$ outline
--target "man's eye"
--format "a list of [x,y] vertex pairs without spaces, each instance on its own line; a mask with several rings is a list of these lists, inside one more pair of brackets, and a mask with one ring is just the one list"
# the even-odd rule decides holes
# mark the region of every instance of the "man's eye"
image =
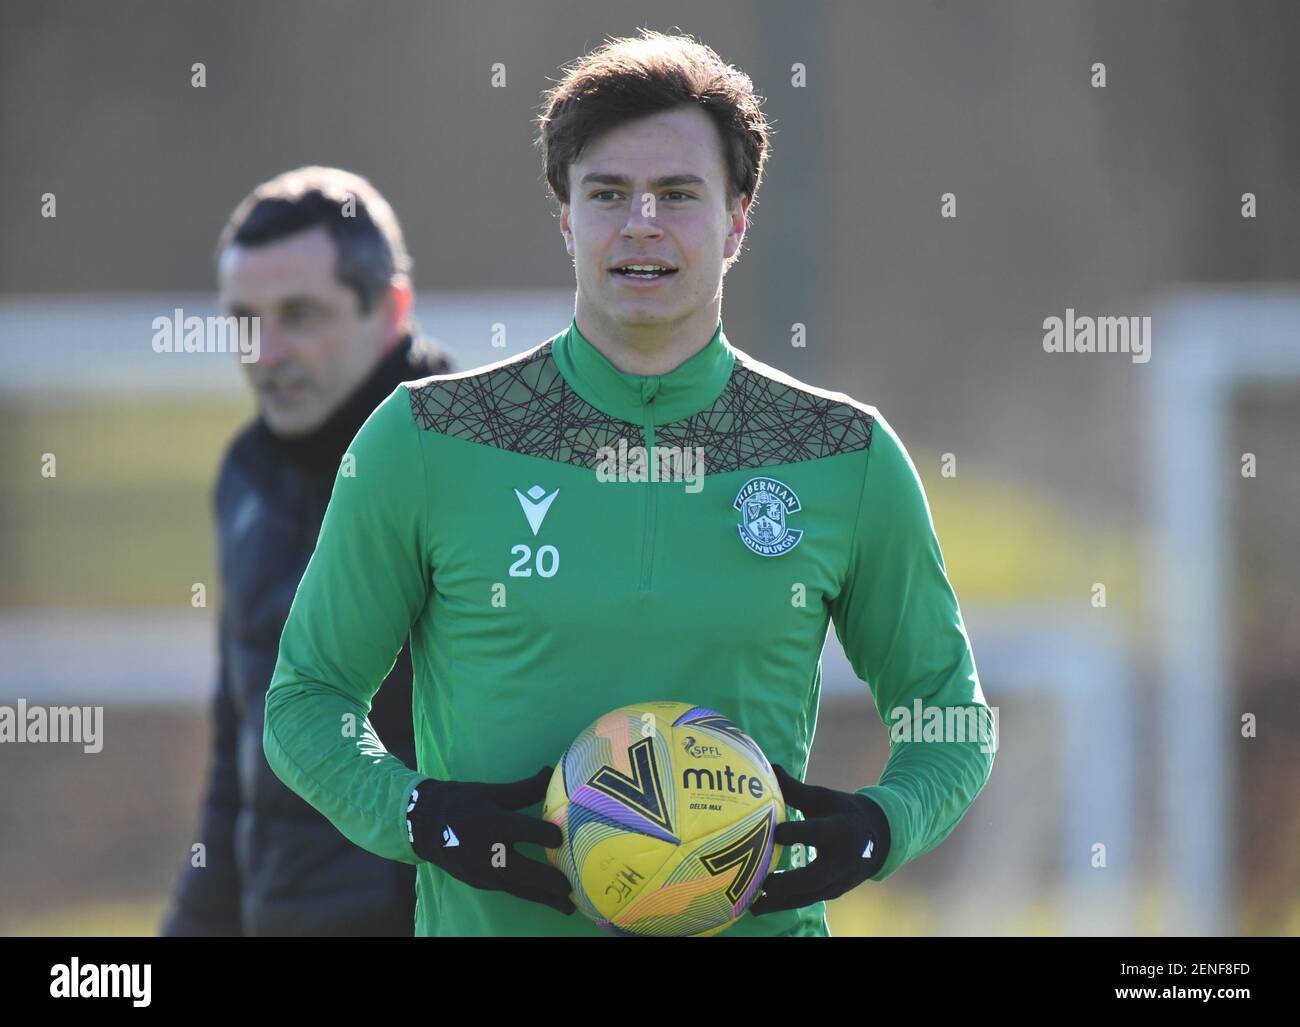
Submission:
[[603,190],[592,195],[592,199],[601,202],[608,198],[615,197],[620,194],[613,190]]
[[282,313],[282,319],[284,323],[291,325],[299,325],[307,323],[312,319],[313,313],[312,309],[306,306],[292,305],[285,308]]
[[691,194],[681,191],[675,190],[666,194],[665,198],[678,197],[684,199],[689,199],[693,198]]

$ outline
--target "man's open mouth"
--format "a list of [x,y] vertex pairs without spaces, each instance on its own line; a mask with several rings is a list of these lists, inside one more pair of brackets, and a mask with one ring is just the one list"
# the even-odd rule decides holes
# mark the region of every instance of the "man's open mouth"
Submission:
[[304,383],[271,383],[260,386],[259,390],[266,399],[275,404],[282,404],[295,401],[303,395],[305,388]]
[[631,264],[612,269],[612,273],[631,279],[652,280],[668,277],[676,273],[676,269],[664,265],[653,263]]

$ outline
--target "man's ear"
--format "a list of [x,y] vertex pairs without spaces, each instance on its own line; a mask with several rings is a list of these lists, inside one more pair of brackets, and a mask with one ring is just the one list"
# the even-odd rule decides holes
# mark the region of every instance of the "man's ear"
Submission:
[[724,247],[724,258],[729,261],[740,252],[747,225],[747,213],[750,203],[750,197],[746,194],[740,194],[728,209],[730,224]]
[[570,209],[568,203],[561,203],[560,210],[560,217],[559,221],[560,229],[565,241],[566,250],[571,257],[574,255],[574,250],[573,239],[570,222]]

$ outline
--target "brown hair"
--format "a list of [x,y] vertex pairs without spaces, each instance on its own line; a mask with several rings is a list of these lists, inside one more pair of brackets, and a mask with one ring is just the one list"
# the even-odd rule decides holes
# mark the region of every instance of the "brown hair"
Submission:
[[356,291],[363,315],[384,296],[392,282],[408,278],[412,266],[399,223],[390,205],[366,178],[338,168],[308,166],[285,172],[255,188],[235,209],[221,233],[215,253],[218,259],[229,244],[255,248],[318,227],[326,227],[336,249],[336,274],[340,283]]
[[542,149],[546,179],[553,194],[562,203],[569,202],[569,167],[595,137],[624,122],[687,104],[696,105],[712,118],[719,131],[728,175],[726,201],[729,206],[739,195],[748,195],[752,211],[768,150],[768,126],[749,76],[723,61],[714,50],[686,35],[668,35],[642,28],[639,38],[615,38],[573,63],[556,86],[545,93],[537,142]]

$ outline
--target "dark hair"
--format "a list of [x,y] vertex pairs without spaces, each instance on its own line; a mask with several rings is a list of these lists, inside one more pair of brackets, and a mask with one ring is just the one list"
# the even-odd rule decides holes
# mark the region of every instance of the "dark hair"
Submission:
[[388,203],[366,178],[337,168],[311,166],[288,171],[258,186],[235,208],[221,234],[216,249],[217,259],[231,243],[253,248],[319,227],[326,227],[337,251],[336,274],[339,282],[357,292],[361,313],[367,313],[394,281],[409,277],[411,265],[398,220]]
[[697,106],[710,116],[719,130],[727,171],[727,204],[744,193],[754,205],[769,145],[769,129],[749,76],[727,64],[709,47],[685,35],[668,35],[642,28],[639,38],[616,38],[572,64],[556,86],[545,93],[537,142],[542,149],[546,179],[553,194],[562,203],[569,202],[569,168],[594,138],[620,123],[687,104]]

